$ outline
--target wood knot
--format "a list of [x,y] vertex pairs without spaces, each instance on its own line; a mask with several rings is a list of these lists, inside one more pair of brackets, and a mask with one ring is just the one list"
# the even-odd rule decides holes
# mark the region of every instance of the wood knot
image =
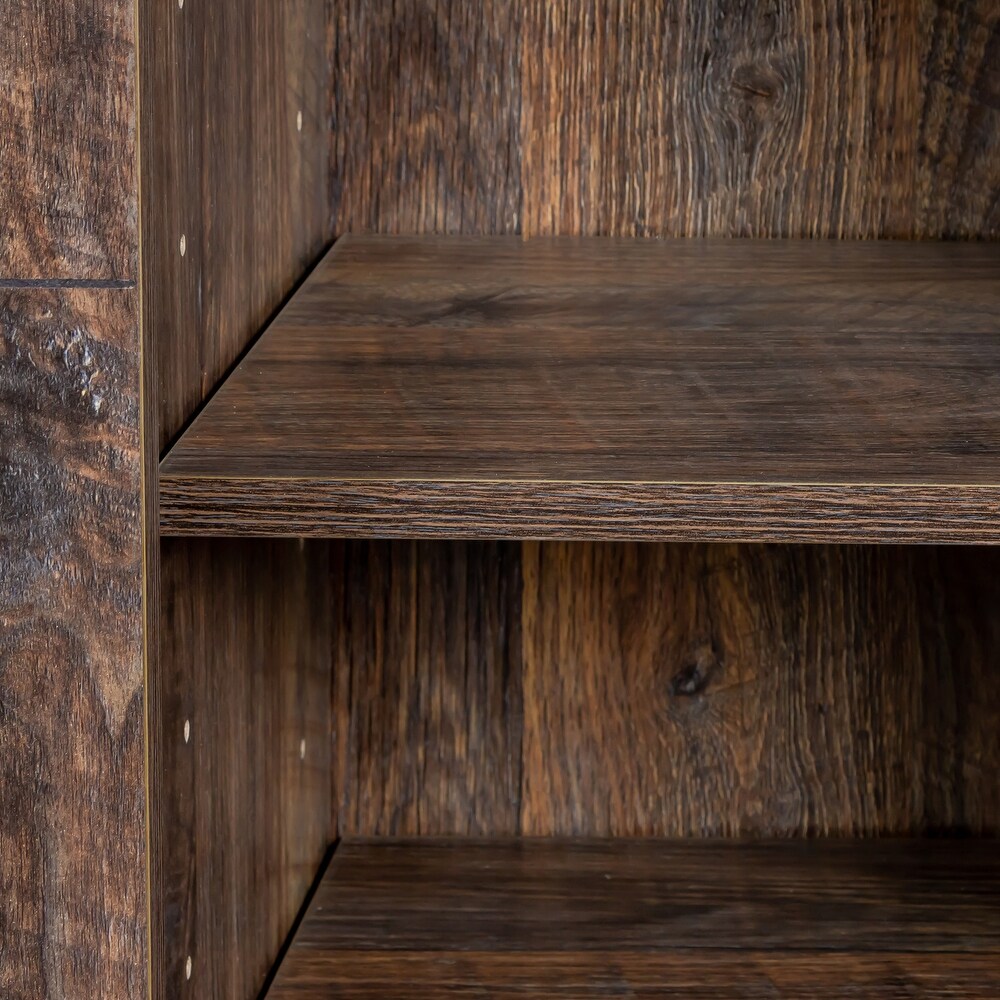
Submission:
[[695,648],[685,664],[672,678],[670,684],[670,692],[675,697],[695,697],[703,693],[722,665],[711,644],[703,644]]
[[770,102],[781,96],[783,89],[783,82],[781,77],[771,66],[756,64],[744,64],[736,69],[733,74],[732,86],[747,100]]

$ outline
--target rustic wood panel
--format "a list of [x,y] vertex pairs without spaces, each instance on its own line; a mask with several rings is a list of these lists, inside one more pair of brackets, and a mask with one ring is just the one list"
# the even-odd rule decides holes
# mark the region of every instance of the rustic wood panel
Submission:
[[519,548],[510,544],[421,544],[411,543],[344,544],[335,548],[333,579],[335,798],[336,819],[341,836],[359,832],[388,835],[516,833],[519,825],[521,704]]
[[858,835],[958,832],[1000,834],[998,713],[1000,624],[995,615],[1000,554],[983,549],[529,543],[521,547],[460,543],[347,543],[334,568],[334,700],[337,816],[343,835],[445,835],[522,833],[527,836]]
[[97,997],[121,999],[146,996],[147,914],[145,836],[141,476],[136,294],[132,291],[23,289],[0,292],[0,747],[0,994],[11,999]]
[[[339,847],[276,981],[273,997],[371,997],[377,985],[391,996],[654,996],[799,997],[804,995],[859,996],[949,995],[948,970],[964,985],[962,995],[987,997],[997,982],[996,961],[1000,954],[996,858],[993,844],[946,841],[768,843],[584,842],[348,842]],[[919,960],[933,951],[935,963]]]
[[957,3],[950,0],[918,5],[922,15],[919,54],[922,85],[919,122],[917,192],[917,230],[920,234],[995,239],[1000,235],[1000,32],[1000,6],[993,0],[974,0]]
[[512,0],[481,5],[467,14],[413,0],[391,4],[338,4],[330,46],[334,85],[330,175],[335,231],[641,235],[981,237],[1000,236],[1000,81],[1000,11],[994,1],[905,3],[900,0],[840,0],[776,5],[736,3],[731,0]]
[[721,0],[647,3],[643,0],[586,0],[582,3],[528,0],[525,14],[524,96],[525,231],[532,234],[571,231],[586,233],[771,236],[908,236],[914,227],[914,188],[921,86],[917,58],[921,5],[875,0],[825,0],[817,4],[750,4]]
[[[162,904],[153,914],[153,992],[156,997],[214,996],[244,999],[258,991],[322,858],[331,825],[329,745],[329,591],[323,548],[289,545],[172,545],[164,547],[162,661],[151,670],[154,895]],[[328,242],[329,67],[326,52],[329,6],[324,0],[183,3],[141,0],[144,320],[151,379],[147,387],[149,453],[157,459]],[[301,763],[297,749],[305,735],[308,759]],[[191,721],[191,743],[183,743],[184,719]],[[184,975],[187,956],[192,958],[191,981]]]
[[475,4],[385,3],[349,0],[334,4],[330,49],[332,108],[330,182],[333,231],[424,232],[518,232],[522,179],[520,120],[521,4],[514,0],[484,0]]
[[1000,802],[994,778],[1000,763],[997,739],[1000,635],[994,613],[999,564],[995,551],[811,547],[578,545],[526,545],[523,569],[524,703],[522,830],[537,835],[899,834],[944,829],[996,834],[1000,828]]
[[[330,591],[327,547],[314,543],[164,542],[162,553],[162,626],[158,676],[159,710],[153,735],[158,752],[153,792],[155,869],[153,887],[161,922],[157,996],[171,998],[191,995],[242,1000],[258,993],[325,854],[330,828]],[[185,975],[188,956],[191,961],[191,980]]]
[[133,281],[137,278],[136,112],[134,6],[129,0],[47,0],[6,0],[0,9],[0,176],[0,279],[77,279]]
[[177,4],[142,0],[143,79],[142,102],[144,197],[143,216],[144,320],[151,327],[152,359],[159,380],[159,449],[174,437],[283,300],[328,241],[328,66],[326,56],[327,12],[324,2],[301,0]]

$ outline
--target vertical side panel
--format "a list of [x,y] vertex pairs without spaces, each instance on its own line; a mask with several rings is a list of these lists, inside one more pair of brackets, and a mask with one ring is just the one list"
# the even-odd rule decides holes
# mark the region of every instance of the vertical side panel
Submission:
[[139,369],[137,346],[137,294],[128,290],[33,289],[0,291],[0,801],[0,995],[13,1000],[92,997],[135,998],[146,996],[146,841],[142,618],[142,531],[140,499]]
[[327,8],[324,0],[267,0],[178,3],[142,0],[143,243],[144,311],[158,384],[160,451],[175,437],[328,243],[328,69],[326,61]]
[[[159,649],[150,666],[153,914],[153,976],[155,997],[203,996],[244,1000],[259,990],[325,853],[330,831],[330,604],[325,545],[224,544],[164,542]],[[140,1],[143,176],[143,314],[150,366],[148,444],[156,456],[185,425],[328,242],[329,74],[326,52],[329,6],[327,0]]]
[[329,661],[330,654],[328,546],[321,544],[190,541],[162,541],[162,616],[159,676],[161,695],[158,731],[160,785],[155,789],[157,857],[156,896],[162,909],[161,997],[190,995],[241,1000],[258,994],[313,880],[328,843],[330,815]]
[[43,279],[135,280],[137,276],[137,197],[134,3],[130,0],[5,0],[0,7],[0,278]]
[[336,547],[334,562],[334,676],[335,804],[340,835],[513,835],[519,830],[521,701],[519,546],[514,544],[400,543],[351,543]]

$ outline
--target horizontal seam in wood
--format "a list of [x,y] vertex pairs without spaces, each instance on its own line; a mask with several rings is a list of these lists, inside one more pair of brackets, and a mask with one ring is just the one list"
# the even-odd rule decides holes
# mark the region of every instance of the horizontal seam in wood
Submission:
[[67,289],[135,289],[137,282],[131,279],[96,279],[76,278],[34,279],[0,278],[0,289],[36,288]]

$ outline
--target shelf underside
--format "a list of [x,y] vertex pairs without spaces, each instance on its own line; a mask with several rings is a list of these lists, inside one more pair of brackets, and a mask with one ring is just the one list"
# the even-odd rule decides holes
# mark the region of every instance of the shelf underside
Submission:
[[435,537],[1000,541],[1000,245],[974,244],[733,241],[518,240],[513,238],[347,237],[335,246],[161,464],[161,519],[165,534]]
[[493,842],[487,841],[346,842],[339,847],[277,975],[269,1000],[312,1000],[333,996],[348,998],[539,997],[830,998],[991,997],[1000,995],[1000,868],[996,842],[930,840],[751,843],[716,841]]

